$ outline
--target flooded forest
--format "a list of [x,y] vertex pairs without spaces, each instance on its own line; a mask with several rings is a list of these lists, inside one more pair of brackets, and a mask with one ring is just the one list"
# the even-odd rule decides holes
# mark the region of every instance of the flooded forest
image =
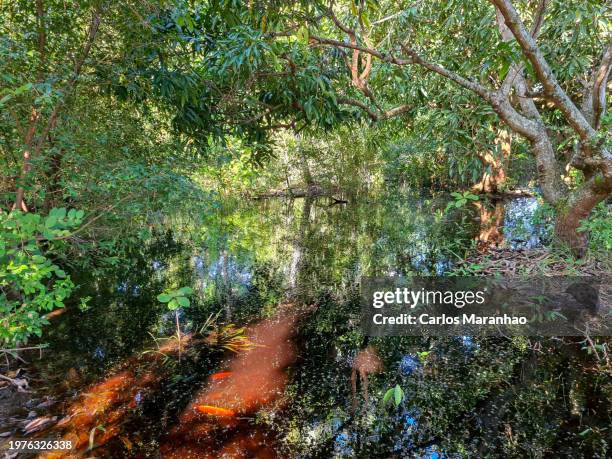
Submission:
[[221,0],[0,0],[0,455],[5,458],[524,458],[604,458],[612,456],[612,369],[609,336],[478,335],[374,336],[362,327],[361,280],[369,278],[448,278],[527,279],[553,277],[596,278],[609,285],[612,242],[610,102],[612,55],[612,10],[605,0],[349,0],[345,1]]

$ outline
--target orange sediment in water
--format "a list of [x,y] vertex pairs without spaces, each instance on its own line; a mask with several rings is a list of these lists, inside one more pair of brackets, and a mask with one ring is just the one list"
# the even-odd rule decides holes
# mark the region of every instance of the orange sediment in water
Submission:
[[[275,434],[249,421],[259,410],[268,406],[277,411],[284,403],[282,398],[288,378],[285,369],[295,361],[296,354],[292,338],[299,313],[292,310],[290,304],[284,307],[280,307],[276,316],[250,325],[246,329],[249,341],[253,344],[247,351],[235,354],[227,364],[226,370],[209,376],[208,382],[193,398],[191,402],[179,417],[178,421],[160,441],[160,454],[165,459],[182,459],[188,457],[216,458],[221,457],[246,457],[269,458],[279,457],[274,448]],[[234,415],[218,414],[219,404]],[[203,412],[213,416],[202,416]]]
[[[90,441],[90,433],[98,426],[105,426],[103,431],[95,430],[95,447],[104,447],[111,440],[118,437],[128,451],[133,443],[127,436],[120,437],[124,420],[138,404],[135,397],[140,393],[153,393],[159,390],[163,380],[169,376],[163,365],[162,353],[176,353],[178,349],[178,341],[173,339],[160,348],[160,352],[138,355],[127,359],[115,368],[114,372],[81,392],[80,396],[66,408],[66,416],[54,426],[43,432],[46,436],[59,436],[63,439],[72,441],[72,451],[55,450],[41,453],[40,457],[51,459],[84,455]],[[182,338],[183,345],[190,340],[190,335]]]
[[224,408],[212,406],[213,405],[196,405],[195,407],[198,412],[205,414],[216,416],[232,417],[235,416],[235,412],[232,410]]

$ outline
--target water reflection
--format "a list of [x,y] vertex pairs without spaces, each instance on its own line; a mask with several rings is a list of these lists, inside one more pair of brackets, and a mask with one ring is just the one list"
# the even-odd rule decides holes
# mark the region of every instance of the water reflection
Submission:
[[[103,456],[228,457],[449,457],[459,451],[487,451],[488,435],[496,435],[496,445],[510,443],[501,431],[492,434],[488,414],[493,407],[504,404],[507,390],[520,392],[541,418],[569,419],[562,388],[557,387],[553,401],[547,400],[536,384],[551,374],[568,371],[568,359],[554,352],[542,375],[526,376],[522,370],[527,344],[466,336],[444,339],[402,337],[366,340],[360,333],[357,283],[362,275],[442,274],[473,248],[489,246],[530,247],[539,243],[543,234],[530,220],[538,203],[530,198],[509,202],[483,202],[447,213],[445,197],[388,196],[352,200],[350,205],[330,207],[327,200],[308,199],[265,201],[257,203],[231,202],[202,229],[197,247],[182,247],[166,234],[134,256],[134,266],[117,270],[113,277],[82,280],[93,299],[91,313],[73,310],[56,318],[50,337],[52,348],[66,366],[86,379],[76,387],[77,397],[67,402],[61,413],[65,420],[57,429],[77,440],[82,452],[89,447],[92,428],[96,453]],[[190,285],[196,290],[191,307],[180,314],[182,328],[195,331],[216,316],[215,334],[230,322],[245,324],[255,347],[237,354],[216,350],[204,339],[187,344],[186,356],[178,366],[173,350],[139,356],[138,351],[156,349],[152,338],[172,333],[172,323],[164,324],[165,309],[154,297],[165,288]],[[542,419],[523,422],[524,406],[505,407],[506,421],[516,435],[535,435],[528,430]],[[588,388],[594,398],[599,390],[575,372],[554,381]],[[399,384],[405,395],[398,404],[382,403],[385,392]],[[62,362],[43,361],[50,371],[62,366]],[[596,427],[602,420],[590,411]]]

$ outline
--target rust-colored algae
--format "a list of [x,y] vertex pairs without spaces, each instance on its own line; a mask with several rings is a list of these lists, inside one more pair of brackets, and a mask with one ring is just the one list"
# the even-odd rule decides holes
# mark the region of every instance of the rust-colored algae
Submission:
[[[74,448],[70,451],[57,450],[42,453],[38,456],[50,459],[79,456],[84,455],[89,446],[90,434],[94,428],[94,443],[96,447],[104,446],[111,440],[118,437],[122,432],[121,427],[127,417],[137,406],[136,397],[141,394],[156,390],[167,375],[163,368],[161,353],[149,353],[127,359],[108,377],[97,383],[92,385],[67,407],[67,415],[54,426],[41,432],[39,436],[58,436],[64,440],[71,440]],[[176,353],[178,346],[176,340],[169,340],[164,347],[165,353]],[[183,338],[183,344],[192,338],[188,335]]]

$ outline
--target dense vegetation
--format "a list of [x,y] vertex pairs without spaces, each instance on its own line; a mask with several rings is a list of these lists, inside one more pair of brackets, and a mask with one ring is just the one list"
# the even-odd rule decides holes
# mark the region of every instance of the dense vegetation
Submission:
[[[268,315],[283,300],[335,305],[309,316],[301,332],[316,355],[362,346],[362,337],[349,327],[333,329],[334,313],[345,323],[353,304],[351,285],[360,275],[441,274],[453,268],[476,274],[483,263],[465,261],[500,242],[505,210],[488,199],[520,192],[533,193],[539,206],[528,222],[539,243],[572,274],[609,258],[612,236],[608,199],[612,188],[609,93],[612,53],[610,4],[603,0],[438,0],[425,2],[376,0],[319,1],[159,0],[17,0],[0,3],[0,347],[7,359],[16,349],[44,344],[51,311],[69,304],[86,323],[82,337],[106,329],[108,345],[123,359],[145,339],[138,329],[181,334],[181,325],[195,329],[223,309],[227,324]],[[589,452],[606,456],[605,421],[594,415],[588,431],[577,420],[585,397],[609,397],[609,387],[600,384],[610,372],[607,340],[573,343],[576,355],[548,344],[551,358],[518,383],[520,371],[534,358],[525,339],[466,345],[455,340],[378,342],[383,361],[403,360],[399,348],[430,352],[461,396],[447,405],[443,385],[429,385],[406,370],[393,381],[374,379],[372,394],[403,384],[429,419],[419,440],[405,451],[425,450],[448,434],[446,447],[463,455],[483,451],[485,441],[469,441],[477,427],[453,430],[452,423],[466,422],[466,412],[508,402],[510,389],[502,387],[504,378],[517,382],[510,387],[519,394],[507,424],[515,437],[491,441],[508,454],[545,454],[558,443],[570,454],[576,437]],[[333,412],[342,391],[328,382],[309,395],[319,403],[296,402],[284,427],[287,446],[306,455],[330,449],[328,445],[297,441],[312,427],[299,424],[322,405],[329,417],[320,423],[349,422]],[[374,432],[392,443],[406,433],[400,425],[409,412],[389,414],[382,407],[378,422],[358,418],[364,449]],[[555,393],[565,390],[564,377],[574,394],[576,417],[567,422],[559,397],[547,396],[545,379]],[[306,370],[287,389],[299,393],[302,384],[314,384],[317,362],[306,361]],[[162,327],[156,321],[168,305],[177,327]],[[254,285],[232,293],[228,278],[251,279]],[[203,264],[218,284],[193,281]],[[594,376],[565,368],[568,361],[580,361]],[[305,198],[283,206],[264,202],[277,197]],[[477,355],[467,366],[440,362]],[[346,201],[358,207],[347,217],[338,210]],[[553,435],[540,427],[547,412],[551,417]],[[123,300],[130,290],[151,290],[144,296]],[[481,436],[501,427],[489,418]],[[460,379],[477,380],[474,394]],[[244,209],[246,199],[262,207]],[[454,193],[441,203],[439,192]],[[334,362],[320,371],[333,374]],[[255,272],[239,273],[241,263]],[[120,310],[125,300],[135,311]]]
[[[123,249],[148,235],[153,225],[213,202],[211,183],[244,191],[270,173],[281,187],[297,169],[302,186],[314,180],[308,164],[321,164],[317,179],[346,188],[375,181],[378,170],[417,186],[452,188],[471,186],[482,191],[504,190],[526,176],[536,177],[541,196],[556,210],[556,236],[582,256],[589,232],[577,230],[594,207],[608,196],[611,185],[606,86],[610,71],[609,18],[605,2],[478,2],[467,8],[462,1],[422,5],[370,2],[340,4],[208,2],[59,2],[38,0],[2,4],[2,116],[1,121],[3,225],[3,309],[12,316],[27,295],[49,295],[42,283],[26,277],[33,271],[46,282],[55,300],[34,300],[33,313],[59,305],[72,288],[55,264],[59,258],[82,269],[97,269],[120,257]],[[53,209],[78,209],[85,221],[51,217]],[[28,240],[27,256],[11,240]]]

